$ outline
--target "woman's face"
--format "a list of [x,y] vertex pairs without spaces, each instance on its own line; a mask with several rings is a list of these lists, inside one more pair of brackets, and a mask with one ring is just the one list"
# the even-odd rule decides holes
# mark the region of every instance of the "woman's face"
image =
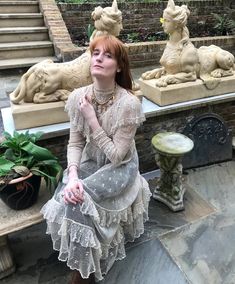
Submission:
[[109,52],[104,50],[102,44],[98,44],[95,48],[92,54],[91,59],[91,73],[92,77],[94,77],[98,79],[107,79],[114,80],[117,72],[118,68],[117,60],[113,54]]
[[176,24],[172,21],[168,20],[164,18],[163,17],[163,21],[162,25],[164,32],[168,34],[172,34],[176,29]]

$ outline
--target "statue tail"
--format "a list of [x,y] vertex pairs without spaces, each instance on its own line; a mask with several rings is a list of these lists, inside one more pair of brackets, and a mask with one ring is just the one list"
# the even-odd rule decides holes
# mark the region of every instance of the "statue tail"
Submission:
[[13,92],[9,94],[9,97],[12,103],[17,104],[19,104],[24,98],[26,94],[26,81],[28,77],[26,72],[21,78],[21,79],[17,87]]
[[212,90],[216,88],[219,84],[221,80],[220,78],[215,78],[211,76],[208,74],[204,74],[202,75],[201,73],[200,78],[203,82],[207,89]]

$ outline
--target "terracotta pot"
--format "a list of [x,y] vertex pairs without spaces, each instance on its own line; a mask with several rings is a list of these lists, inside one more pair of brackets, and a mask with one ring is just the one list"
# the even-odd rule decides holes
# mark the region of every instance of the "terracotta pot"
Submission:
[[27,176],[18,178],[11,181],[9,183],[4,189],[0,191],[0,197],[4,203],[12,209],[19,210],[25,209],[30,207],[31,206],[36,203],[38,196],[40,186],[41,182],[41,178],[40,176],[32,175],[32,173],[31,173]]

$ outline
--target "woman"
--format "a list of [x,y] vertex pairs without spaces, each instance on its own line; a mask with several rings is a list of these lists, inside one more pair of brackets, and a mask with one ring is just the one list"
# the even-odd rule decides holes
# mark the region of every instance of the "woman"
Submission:
[[124,242],[132,241],[143,233],[144,229],[143,223],[148,217],[148,203],[151,196],[147,182],[140,176],[138,168],[138,158],[135,146],[134,138],[137,127],[144,119],[139,101],[131,92],[132,84],[127,53],[122,43],[113,36],[102,36],[94,39],[90,44],[91,56],[91,73],[94,84],[76,90],[70,95],[66,108],[70,117],[70,137],[68,147],[68,166],[64,174],[63,182],[57,189],[53,198],[43,207],[42,211],[48,225],[48,232],[52,238],[54,249],[59,250],[59,260],[67,261],[67,265],[74,271],[71,283],[93,283],[89,281],[93,272],[97,281],[101,280],[113,265],[114,261],[125,257]]
[[188,17],[190,13],[186,5],[178,6],[175,5],[173,0],[169,0],[167,8],[164,10],[163,14],[162,25],[165,33],[169,34],[169,39],[163,54],[160,60],[162,67],[146,72],[142,74],[142,78],[145,80],[156,78],[157,79],[156,84],[159,87],[165,87],[169,84],[174,84],[191,81],[195,81],[197,78],[197,72],[199,61],[198,57],[197,50],[194,46],[190,41],[189,36],[189,32],[187,26],[186,27]]

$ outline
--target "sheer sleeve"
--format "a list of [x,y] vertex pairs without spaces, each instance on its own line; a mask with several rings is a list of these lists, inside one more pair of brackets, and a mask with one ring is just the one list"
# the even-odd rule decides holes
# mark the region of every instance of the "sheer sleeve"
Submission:
[[72,165],[76,165],[78,168],[80,165],[80,163],[83,149],[86,141],[85,137],[89,135],[88,131],[89,129],[85,122],[83,117],[80,111],[78,101],[80,97],[84,95],[87,91],[88,87],[80,88],[73,91],[69,96],[67,103],[65,107],[65,111],[67,111],[70,119],[70,127],[69,140],[67,148],[67,163],[68,167]]
[[112,139],[108,137],[104,130],[103,131],[102,127],[98,128],[94,133],[93,131],[92,137],[96,144],[105,154],[112,164],[116,165],[122,162],[122,161],[125,157],[127,153],[130,149],[132,145],[135,134],[136,133],[137,125],[129,125],[127,126],[123,126],[118,129]]
[[92,133],[91,137],[95,143],[105,154],[112,164],[116,165],[122,162],[130,149],[133,147],[134,142],[134,138],[138,125],[144,120],[144,116],[142,112],[141,105],[137,98],[129,94],[121,100],[118,110],[113,122],[113,127],[114,132],[112,136],[108,136],[102,127],[99,127],[96,131]]
[[69,140],[67,148],[67,163],[68,167],[72,165],[76,165],[79,168],[82,155],[82,152],[85,145],[85,138],[81,133],[81,132],[77,130],[75,126],[71,123],[70,124],[70,133]]

